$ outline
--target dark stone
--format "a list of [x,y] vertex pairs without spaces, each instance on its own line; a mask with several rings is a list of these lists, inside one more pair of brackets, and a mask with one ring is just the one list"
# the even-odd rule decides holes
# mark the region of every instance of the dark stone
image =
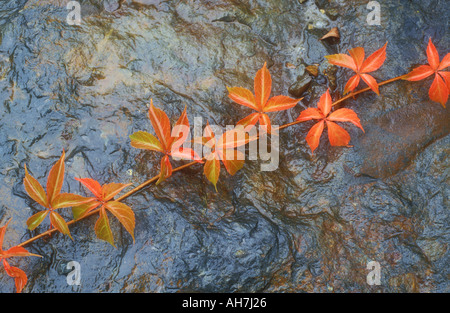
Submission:
[[288,92],[295,97],[299,98],[307,91],[311,84],[312,80],[311,76],[309,74],[305,74],[303,75],[298,77],[296,82],[292,85],[289,88]]

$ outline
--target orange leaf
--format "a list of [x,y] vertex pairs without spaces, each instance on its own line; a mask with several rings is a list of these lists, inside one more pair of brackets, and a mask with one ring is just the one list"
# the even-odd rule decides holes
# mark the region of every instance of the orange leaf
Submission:
[[235,173],[243,167],[245,160],[245,155],[240,151],[233,149],[226,149],[228,150],[218,152],[220,157],[221,158],[227,172],[231,175],[235,175]]
[[85,203],[81,205],[72,207],[73,219],[76,220],[80,218],[81,218],[94,209],[101,204],[99,201],[93,198],[92,197],[93,200],[89,202]]
[[435,78],[429,90],[429,96],[432,101],[438,102],[445,108],[446,103],[448,99],[449,91],[446,84],[439,74],[435,73]]
[[350,122],[357,126],[358,127],[364,132],[364,130],[360,123],[360,120],[357,115],[353,110],[345,108],[342,108],[337,110],[330,114],[327,120],[338,122]]
[[422,65],[414,69],[409,73],[407,75],[405,78],[406,80],[411,81],[417,81],[421,80],[430,76],[434,73],[433,69],[428,65]]
[[155,136],[147,132],[143,131],[138,131],[129,136],[129,137],[131,141],[131,146],[135,148],[142,149],[151,150],[160,152],[164,152],[163,146]]
[[183,145],[183,144],[186,140],[189,134],[190,128],[188,127],[190,127],[186,111],[186,105],[184,109],[184,110],[174,126],[171,133],[172,137],[172,139],[170,145],[167,149],[175,149]]
[[133,210],[128,206],[120,202],[116,201],[110,201],[105,204],[105,206],[119,221],[129,233],[132,237],[133,239],[133,243],[135,240],[134,234],[135,224],[135,216]]
[[31,198],[41,205],[48,208],[48,203],[47,196],[43,188],[37,180],[28,173],[26,165],[25,166],[25,171],[24,186],[26,191]]
[[41,256],[36,254],[30,253],[25,248],[18,246],[14,246],[16,247],[12,247],[3,253],[2,258],[19,257],[25,257],[32,256],[43,257]]
[[356,72],[357,71],[357,67],[354,60],[351,56],[344,54],[335,54],[331,55],[325,56],[329,63],[335,65],[344,67],[349,68]]
[[352,76],[349,80],[345,86],[344,90],[344,94],[346,94],[349,92],[353,91],[358,85],[360,81],[360,77],[357,73],[356,75]]
[[204,174],[207,178],[214,186],[217,192],[217,185],[216,187],[219,178],[220,172],[220,162],[215,153],[212,153],[207,159],[204,166]]
[[271,133],[271,122],[269,116],[266,114],[261,114],[259,120],[260,125],[263,132]]
[[217,149],[223,149],[234,148],[245,145],[249,142],[248,133],[246,132],[245,131],[243,127],[236,127],[234,128],[226,131],[219,139],[216,145]]
[[11,277],[15,278],[15,280],[16,292],[20,294],[27,282],[27,276],[24,271],[16,267],[10,266],[6,260],[4,258],[3,263],[4,267],[7,274]]
[[259,111],[259,109],[256,103],[255,97],[251,91],[245,88],[239,87],[227,87],[227,89],[229,93],[229,98],[239,104],[250,108],[254,110]]
[[166,155],[161,159],[161,163],[160,176],[156,184],[157,185],[172,175],[172,167],[168,156]]
[[105,210],[103,206],[100,210],[99,217],[95,225],[95,232],[98,238],[102,240],[106,241],[116,248],[112,232],[110,226],[106,211]]
[[157,136],[161,144],[162,144],[163,150],[169,149],[171,141],[171,128],[170,121],[168,117],[165,112],[153,106],[153,102],[151,99],[151,104],[149,110],[149,118]]
[[364,82],[378,95],[379,95],[379,91],[377,82],[376,81],[371,75],[367,74],[362,74],[360,75]]
[[298,102],[302,100],[303,98],[298,99],[294,99],[286,96],[281,95],[270,98],[267,103],[263,108],[263,112],[272,112],[286,110],[291,108],[295,106]]
[[96,198],[87,198],[79,195],[68,193],[61,193],[56,196],[53,201],[53,205],[52,208],[55,209],[78,206],[91,201]]
[[129,183],[127,184],[117,183],[110,183],[102,186],[103,195],[103,201],[108,201],[118,194],[119,193],[125,188],[133,184]]
[[188,160],[194,160],[200,162],[198,163],[202,163],[202,161],[198,154],[192,149],[190,148],[179,148],[174,151],[172,151],[170,155],[174,158]]
[[266,67],[266,62],[264,65],[257,73],[255,77],[254,84],[255,98],[258,111],[261,111],[267,102],[270,96],[272,84],[272,81],[270,73]]
[[350,56],[352,57],[355,62],[356,67],[358,70],[360,69],[362,65],[364,60],[365,54],[364,48],[360,47],[355,47],[357,48],[350,49],[349,52]]
[[374,71],[380,68],[383,64],[386,58],[386,53],[387,41],[386,44],[381,48],[376,51],[365,60],[362,65],[360,69],[361,74],[362,73],[366,73]]
[[261,113],[253,113],[251,114],[237,122],[236,126],[237,125],[241,125],[243,126],[245,131],[249,131],[258,121],[260,117]]
[[328,133],[329,140],[331,145],[334,146],[347,146],[351,138],[347,131],[340,126],[333,122],[327,121]]
[[315,152],[314,151],[318,146],[320,142],[320,138],[322,134],[324,127],[324,122],[323,120],[317,123],[311,128],[306,137],[306,140],[311,150],[313,154]]
[[332,105],[332,101],[331,96],[328,89],[327,89],[326,93],[321,96],[317,105],[317,106],[324,116],[327,116],[329,113],[331,109]]
[[33,230],[42,223],[50,211],[49,210],[45,210],[37,213],[28,218],[26,223],[29,230]]
[[59,160],[54,164],[49,173],[47,181],[47,193],[48,202],[51,206],[54,198],[60,193],[63,183],[65,166],[64,162],[65,154],[64,149]]
[[89,178],[76,178],[75,176],[75,180],[79,181],[81,183],[93,193],[95,197],[96,197],[99,199],[103,199],[103,191],[101,185],[96,180]]
[[306,121],[314,119],[321,119],[325,117],[322,113],[321,111],[316,108],[307,108],[307,109],[302,111],[299,116],[296,120],[299,121]]
[[438,69],[439,65],[439,55],[436,48],[432,42],[430,37],[427,47],[427,50],[426,50],[428,62],[432,69],[435,71]]
[[54,227],[59,231],[64,234],[67,235],[73,240],[73,239],[70,233],[68,226],[66,222],[61,215],[54,211],[51,211],[50,214],[50,221],[53,227]]

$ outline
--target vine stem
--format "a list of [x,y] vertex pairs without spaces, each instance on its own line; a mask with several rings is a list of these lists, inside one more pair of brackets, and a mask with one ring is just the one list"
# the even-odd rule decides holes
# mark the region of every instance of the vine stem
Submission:
[[[116,199],[114,201],[121,201],[146,187],[147,186],[158,180],[160,175],[155,176],[134,188]],[[35,241],[40,238],[44,237],[53,233],[57,231],[57,228],[52,228],[29,239],[17,245],[20,247],[25,246]],[[372,90],[368,87],[351,93],[347,95],[332,103],[332,107],[344,101],[349,98],[353,97],[361,93]],[[99,212],[100,208],[91,211],[85,215],[78,219],[67,222],[67,225],[71,225],[79,221],[95,214]],[[173,169],[172,172],[177,172],[194,165],[200,163],[197,161],[193,161]],[[408,75],[403,75],[387,80],[378,83],[378,86],[380,86],[399,80],[403,79]],[[280,126],[277,128],[273,128],[276,130],[280,130],[300,123],[303,121],[295,121]]]

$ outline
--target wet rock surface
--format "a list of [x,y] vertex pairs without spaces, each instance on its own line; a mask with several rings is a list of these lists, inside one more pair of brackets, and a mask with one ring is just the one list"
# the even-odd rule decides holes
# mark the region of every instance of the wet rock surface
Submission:
[[[94,237],[94,216],[72,226],[73,241],[58,234],[35,242],[28,248],[45,258],[17,258],[10,262],[26,271],[29,279],[25,292],[243,292],[448,292],[450,252],[449,176],[449,110],[427,99],[430,80],[415,83],[400,81],[381,87],[381,97],[369,92],[346,101],[344,106],[357,111],[365,131],[345,126],[351,135],[353,148],[330,147],[325,136],[313,157],[304,139],[312,123],[308,122],[284,130],[280,134],[280,167],[274,172],[260,172],[261,161],[249,161],[233,178],[222,172],[217,194],[203,175],[201,167],[188,168],[157,187],[152,186],[125,200],[136,211],[136,242],[111,218],[117,249]],[[158,173],[160,155],[131,148],[128,137],[134,131],[152,129],[146,114],[150,98],[175,121],[186,105],[191,124],[194,116],[221,126],[232,125],[249,112],[227,98],[226,85],[253,88],[254,73],[267,61],[273,80],[272,94],[288,94],[288,90],[304,72],[300,64],[319,64],[319,76],[313,77],[302,104],[287,112],[272,113],[273,123],[279,125],[293,121],[304,107],[313,106],[329,86],[335,98],[340,95],[351,72],[330,66],[323,56],[363,45],[368,55],[388,41],[387,61],[373,76],[379,81],[402,75],[416,65],[426,63],[425,47],[430,36],[442,55],[448,52],[449,42],[443,17],[450,13],[444,1],[382,1],[380,27],[366,24],[367,1],[188,1],[81,1],[82,25],[67,25],[66,1],[5,1],[0,8],[0,156],[0,219],[3,224],[12,217],[4,248],[14,245],[38,233],[26,231],[26,219],[41,208],[27,197],[23,187],[24,163],[42,184],[63,149],[67,152],[64,191],[85,194],[73,177],[91,177],[101,182],[132,182],[135,186]],[[369,261],[379,261],[381,268],[381,286],[371,286],[366,283]],[[81,264],[81,286],[69,286],[66,280],[70,260]],[[13,292],[15,282],[0,270],[0,292]],[[339,27],[341,37],[338,43],[318,40],[333,27]],[[62,214],[70,220],[69,209]]]

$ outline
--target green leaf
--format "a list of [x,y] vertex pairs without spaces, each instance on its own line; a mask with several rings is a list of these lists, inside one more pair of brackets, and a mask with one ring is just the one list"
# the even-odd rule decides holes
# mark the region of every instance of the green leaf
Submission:
[[217,185],[216,187],[219,178],[220,172],[220,162],[215,153],[211,156],[213,157],[208,157],[204,167],[204,173],[207,178],[214,186],[217,192]]
[[33,230],[42,223],[42,222],[46,217],[50,211],[48,210],[44,210],[46,211],[41,211],[35,214],[29,218],[28,219],[26,223],[28,227],[29,230]]
[[116,248],[114,244],[114,240],[112,232],[110,226],[106,211],[105,210],[103,206],[100,211],[99,218],[96,223],[95,226],[95,232],[98,238],[102,240],[106,241]]
[[52,208],[55,209],[70,207],[77,206],[81,205],[85,203],[90,202],[96,198],[89,198],[74,194],[68,193],[61,193],[63,194],[58,194],[54,199],[52,204]]
[[143,131],[139,131],[129,136],[129,137],[131,141],[131,146],[135,148],[142,149],[157,151],[162,152],[164,151],[163,147],[159,140],[153,135],[147,132]]

